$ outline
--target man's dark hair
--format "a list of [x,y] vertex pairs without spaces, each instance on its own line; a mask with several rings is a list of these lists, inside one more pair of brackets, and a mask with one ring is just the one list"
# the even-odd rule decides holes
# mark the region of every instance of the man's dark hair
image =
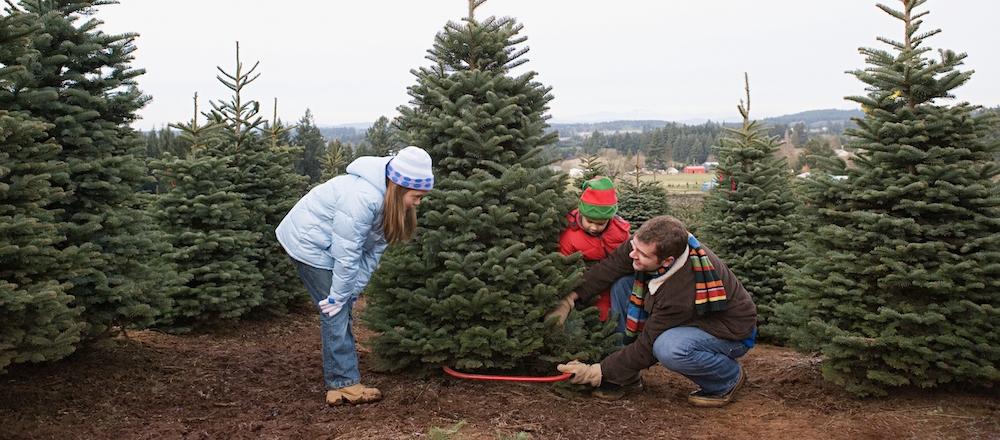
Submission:
[[655,217],[645,222],[636,232],[635,237],[638,241],[655,245],[656,255],[661,261],[671,256],[678,258],[685,249],[687,245],[688,237],[688,232],[683,224],[677,219],[671,216],[665,215]]

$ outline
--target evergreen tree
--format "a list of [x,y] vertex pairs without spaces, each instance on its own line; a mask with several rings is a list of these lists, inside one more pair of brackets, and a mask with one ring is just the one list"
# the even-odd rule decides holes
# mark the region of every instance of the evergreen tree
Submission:
[[[278,102],[277,98],[274,98],[273,105],[273,115],[272,120],[264,124],[266,136],[270,142],[272,149],[280,148],[282,146],[292,146],[297,152],[300,148],[294,147],[292,131],[297,129],[298,125],[286,125],[278,116],[277,106]],[[311,112],[307,109],[307,113],[311,116]]]
[[582,268],[575,259],[564,258],[555,251],[563,217],[576,200],[568,196],[566,175],[551,172],[539,158],[542,147],[556,142],[556,133],[546,133],[545,115],[551,90],[536,81],[534,71],[513,76],[510,70],[525,63],[520,24],[509,18],[474,19],[473,12],[484,0],[470,0],[468,19],[450,23],[437,35],[429,56],[433,66],[413,70],[418,82],[409,88],[411,107],[400,107],[399,127],[408,144],[425,147],[434,160],[436,187],[421,206],[417,240],[386,253],[370,296],[364,319],[379,334],[373,341],[380,368],[395,370],[410,368],[439,368],[442,364],[461,369],[493,369],[540,368],[551,372],[552,362],[575,358],[597,360],[614,345],[613,323],[601,324],[594,309],[573,314],[563,332],[555,329],[554,322],[543,322],[544,314],[572,289]]
[[828,140],[817,138],[813,138],[806,143],[801,151],[794,170],[804,170],[804,167],[808,166],[810,170],[816,167],[819,162],[823,158],[828,158],[836,156],[833,148]]
[[809,193],[822,195],[813,223],[819,227],[808,236],[808,248],[816,251],[790,281],[791,297],[778,316],[798,348],[822,352],[824,377],[859,395],[883,395],[889,388],[911,385],[930,387],[948,383],[995,384],[1000,378],[1000,295],[1000,204],[996,178],[1000,169],[992,156],[998,145],[984,140],[992,121],[966,102],[947,106],[940,102],[971,78],[971,72],[957,70],[967,55],[942,49],[939,59],[931,60],[925,42],[940,31],[918,32],[926,12],[915,13],[924,0],[902,0],[902,10],[878,6],[903,24],[903,41],[878,38],[892,49],[860,49],[870,67],[851,73],[866,85],[867,95],[847,98],[861,104],[866,117],[855,120],[857,128],[848,131],[857,156],[845,179],[816,179]]
[[797,148],[801,148],[805,145],[808,140],[807,128],[804,122],[797,122],[792,126],[790,136],[790,140],[793,145]]
[[170,153],[176,157],[185,157],[190,146],[185,144],[183,140],[177,137],[172,129],[168,127],[163,127],[159,129],[153,129],[145,134],[146,140],[146,157],[152,159],[157,159],[161,157],[166,153]]
[[145,71],[131,67],[135,34],[109,35],[100,30],[101,22],[94,18],[95,7],[110,2],[93,0],[22,0],[19,6],[39,24],[39,30],[30,37],[33,53],[24,60],[25,69],[10,89],[0,90],[0,107],[21,112],[51,125],[47,132],[61,148],[56,160],[67,163],[69,178],[62,188],[68,194],[50,207],[60,212],[57,221],[67,226],[60,232],[67,237],[58,247],[82,252],[86,267],[68,271],[72,285],[69,292],[75,299],[72,305],[83,310],[88,335],[100,335],[116,329],[144,326],[151,322],[164,297],[158,289],[171,274],[153,266],[162,238],[145,216],[138,190],[148,177],[143,157],[145,142],[142,136],[129,126],[137,117],[136,112],[150,99],[138,90],[135,79]]
[[[1000,142],[1000,107],[996,107],[985,110],[984,114],[991,118],[993,122],[985,137],[986,142]],[[1000,161],[1000,148],[994,154],[994,159]]]
[[[213,102],[209,120],[223,125],[223,150],[232,157],[231,165],[238,170],[234,190],[241,195],[250,213],[242,230],[256,232],[262,239],[255,243],[254,265],[263,277],[260,288],[245,292],[248,305],[253,302],[252,298],[258,297],[262,299],[256,310],[266,314],[284,313],[290,304],[304,299],[298,278],[284,251],[274,236],[274,231],[280,221],[305,191],[307,179],[294,171],[295,148],[276,143],[280,137],[276,135],[260,136],[267,122],[259,115],[260,105],[256,100],[245,100],[243,94],[246,87],[260,76],[255,72],[259,61],[246,71],[239,55],[239,45],[237,42],[235,71],[231,74],[220,67],[219,81],[233,93],[229,101]],[[278,125],[276,119],[272,126]]]
[[619,204],[618,215],[629,221],[633,233],[646,221],[654,217],[670,213],[670,207],[665,188],[659,182],[652,180],[639,181],[635,183],[630,179],[619,181],[617,189]]
[[335,139],[328,143],[326,151],[321,161],[323,174],[320,181],[324,182],[338,175],[345,173],[347,165],[352,157],[352,153],[350,145],[344,143],[339,140]]
[[789,246],[798,231],[796,204],[791,188],[791,175],[784,158],[776,154],[780,147],[777,139],[767,135],[767,128],[750,119],[750,94],[747,80],[745,104],[742,99],[738,109],[743,119],[742,128],[728,129],[718,149],[717,185],[711,191],[704,204],[705,218],[700,238],[724,259],[753,297],[758,309],[758,317],[762,337],[770,337],[767,326],[773,315],[777,299],[785,290],[784,274],[788,272],[788,265],[795,262],[789,252]]
[[596,177],[601,176],[607,176],[608,172],[607,168],[598,155],[594,154],[591,154],[580,157],[580,169],[582,170],[582,174],[573,180],[573,186],[579,193],[583,183]]
[[301,147],[303,151],[300,158],[296,162],[296,170],[301,174],[307,176],[310,184],[314,184],[320,181],[320,178],[323,172],[321,162],[325,141],[322,134],[316,125],[311,111],[307,109],[304,116],[300,120],[295,131],[295,134],[292,140],[292,145]]
[[368,155],[381,156],[387,156],[394,153],[400,148],[396,139],[396,134],[387,117],[381,115],[367,131],[365,139],[369,149]]
[[[61,250],[62,234],[56,211],[50,207],[66,195],[63,189],[68,173],[67,164],[57,160],[60,148],[46,135],[51,126],[21,113],[0,110],[0,374],[9,364],[57,360],[73,352],[84,325],[79,319],[80,309],[71,305],[73,298],[67,294],[69,271],[82,263],[74,260],[73,250]],[[16,89],[16,81],[12,76],[24,73],[24,67],[13,61],[30,53],[29,38],[37,29],[30,16],[15,10],[8,10],[0,19],[0,90]]]
[[195,94],[195,113],[190,123],[170,125],[180,131],[180,138],[191,147],[186,157],[175,157],[169,153],[151,164],[157,176],[169,190],[157,197],[155,217],[168,234],[173,251],[166,256],[167,261],[175,266],[182,283],[171,295],[173,305],[162,314],[159,325],[177,331],[185,331],[197,326],[243,315],[262,301],[260,286],[262,275],[254,266],[256,249],[254,244],[262,240],[259,232],[244,230],[250,212],[234,185],[239,171],[230,164],[232,158],[224,151],[220,124],[198,125],[197,98]]
[[636,231],[644,222],[656,216],[669,214],[670,208],[665,188],[658,181],[652,180],[641,181],[641,169],[637,155],[633,171],[634,179],[626,178],[620,180],[617,185],[617,190],[619,205],[618,215],[630,222],[632,232]]
[[642,149],[646,151],[646,160],[647,168],[654,170],[665,170],[670,159],[670,153],[667,144],[658,138],[657,133],[653,133],[648,136],[648,144]]

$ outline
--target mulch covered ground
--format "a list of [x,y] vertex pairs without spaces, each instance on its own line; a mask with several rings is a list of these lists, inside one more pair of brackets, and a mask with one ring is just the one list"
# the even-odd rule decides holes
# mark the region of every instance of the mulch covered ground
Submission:
[[[428,378],[374,373],[369,366],[370,353],[362,349],[363,380],[382,389],[386,400],[373,405],[333,408],[325,406],[319,352],[318,317],[304,312],[279,319],[261,322],[244,322],[212,334],[178,336],[149,331],[139,332],[87,349],[57,364],[19,366],[0,378],[0,439],[329,438],[383,439],[441,437],[440,430],[456,431],[447,438],[464,439],[534,438],[544,439],[635,438],[803,439],[1000,438],[1000,401],[995,390],[981,392],[908,390],[885,399],[858,400],[823,382],[815,359],[783,348],[759,345],[744,360],[751,381],[734,404],[722,409],[689,408],[684,398],[693,386],[682,377],[656,366],[645,373],[646,391],[619,402],[564,397],[544,385],[460,381],[442,376]],[[363,328],[357,329],[362,341],[369,336]]]

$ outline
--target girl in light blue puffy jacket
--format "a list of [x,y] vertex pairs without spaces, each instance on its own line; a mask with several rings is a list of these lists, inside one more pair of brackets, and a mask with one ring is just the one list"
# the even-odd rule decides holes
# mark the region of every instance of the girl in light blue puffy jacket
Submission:
[[276,229],[277,239],[291,258],[307,290],[320,310],[324,380],[327,390],[326,402],[331,405],[367,403],[382,399],[380,390],[361,384],[354,338],[351,328],[351,311],[353,304],[368,283],[387,245],[412,239],[416,228],[416,208],[433,186],[431,157],[421,148],[408,146],[392,157],[361,157],[351,163],[343,174],[315,187],[296,203]]

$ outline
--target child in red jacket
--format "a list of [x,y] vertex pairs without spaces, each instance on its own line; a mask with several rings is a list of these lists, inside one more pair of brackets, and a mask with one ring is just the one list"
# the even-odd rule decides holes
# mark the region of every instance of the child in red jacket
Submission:
[[[573,210],[567,215],[568,225],[560,237],[560,251],[564,256],[578,252],[582,253],[583,258],[588,267],[602,260],[629,238],[630,224],[625,220],[617,215],[617,197],[612,181],[606,177],[598,177],[584,182],[578,209]],[[610,309],[610,291],[606,290],[598,295],[595,305],[600,310],[600,319],[606,322]]]

